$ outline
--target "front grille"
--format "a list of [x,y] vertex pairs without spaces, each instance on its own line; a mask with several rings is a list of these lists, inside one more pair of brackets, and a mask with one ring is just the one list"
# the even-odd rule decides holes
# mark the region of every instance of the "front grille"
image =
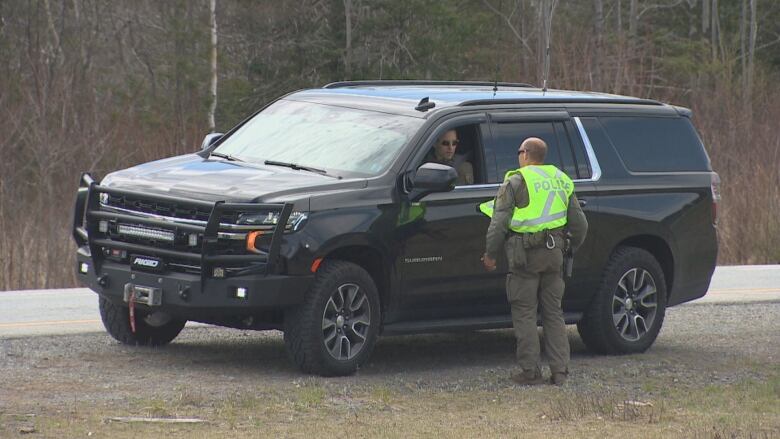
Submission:
[[[97,271],[103,258],[130,264],[128,258],[133,255],[156,257],[164,261],[166,270],[200,274],[205,277],[274,272],[283,235],[292,211],[292,204],[274,204],[211,202],[138,192],[101,186],[87,174],[83,174],[77,198],[73,234],[79,246],[89,245]],[[247,225],[237,224],[239,216],[246,214],[263,216],[272,211],[282,227],[271,225]],[[265,233],[251,253],[246,247],[246,233],[260,229]]]
[[[170,228],[151,227],[126,221],[111,221],[105,236],[113,241],[140,245],[148,247],[196,254],[200,254],[203,237],[202,233],[197,234],[197,244],[193,246],[190,242],[192,232],[177,230],[175,221],[170,223]],[[184,203],[159,202],[145,200],[135,197],[110,195],[105,205],[109,211],[119,209],[124,213],[146,217],[154,215],[193,222],[207,223],[211,212],[210,210],[188,205]],[[219,239],[213,246],[216,253],[223,255],[247,255],[244,239]],[[190,273],[201,273],[201,265],[188,259],[168,256],[164,258],[166,269],[170,271]],[[235,211],[221,214],[221,224],[235,224],[238,215]],[[244,263],[227,263],[224,268],[240,269],[246,267]],[[241,233],[232,236],[243,236]]]
[[[151,214],[188,220],[208,221],[211,211],[201,207],[189,205],[185,202],[178,203],[146,200],[131,196],[123,195],[116,195],[110,194],[108,198],[106,205],[136,212]],[[225,212],[221,214],[220,223],[234,224],[237,222],[238,212]]]

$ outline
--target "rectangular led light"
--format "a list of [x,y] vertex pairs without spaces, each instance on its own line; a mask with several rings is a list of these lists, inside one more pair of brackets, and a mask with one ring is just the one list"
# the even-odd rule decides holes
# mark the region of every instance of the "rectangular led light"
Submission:
[[79,269],[80,273],[85,274],[87,274],[89,269],[89,267],[87,263],[83,263],[83,261],[80,265]]
[[188,237],[188,244],[193,247],[197,246],[198,242],[198,234],[196,233],[190,233]]
[[163,230],[124,224],[119,224],[117,230],[120,235],[132,236],[137,237],[156,240],[160,241],[173,242],[175,237],[172,231]]
[[238,287],[237,289],[236,287],[236,297],[239,298],[243,299],[246,298],[247,294],[247,289],[242,287]]
[[108,232],[108,221],[102,220],[99,223],[99,230],[101,233],[105,233]]

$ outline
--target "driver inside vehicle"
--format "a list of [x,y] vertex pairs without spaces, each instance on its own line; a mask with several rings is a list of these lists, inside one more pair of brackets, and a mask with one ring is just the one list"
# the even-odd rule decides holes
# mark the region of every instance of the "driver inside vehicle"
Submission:
[[429,154],[425,157],[425,162],[430,162],[442,164],[450,166],[456,169],[458,174],[456,185],[469,185],[474,183],[474,176],[473,167],[471,163],[467,161],[463,161],[459,163],[455,155],[459,142],[458,136],[456,130],[449,130],[439,138]]

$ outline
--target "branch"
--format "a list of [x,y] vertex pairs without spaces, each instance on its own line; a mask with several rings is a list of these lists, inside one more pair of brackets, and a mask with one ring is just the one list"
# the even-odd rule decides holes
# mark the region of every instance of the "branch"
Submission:
[[526,41],[511,22],[511,17],[515,14],[516,8],[513,10],[512,14],[508,17],[495,8],[488,0],[483,0],[483,3],[493,12],[502,18],[515,36],[529,52],[534,52],[529,46]]
[[[770,42],[762,44],[762,45],[756,47],[755,49],[756,53],[758,51],[774,45],[780,43],[780,37],[779,35],[776,39]],[[746,56],[748,56],[744,54],[737,56],[733,59],[735,60],[740,60]]]
[[637,19],[641,18],[641,16],[650,11],[654,9],[667,9],[675,7],[681,4],[683,0],[677,0],[670,4],[655,4],[646,6],[638,15],[637,13]]

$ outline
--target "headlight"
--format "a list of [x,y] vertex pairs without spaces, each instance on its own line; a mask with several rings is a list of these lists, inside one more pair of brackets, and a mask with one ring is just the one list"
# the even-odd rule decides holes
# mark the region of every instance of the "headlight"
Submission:
[[[241,225],[273,226],[278,223],[280,212],[276,211],[271,212],[243,213],[239,215],[237,223]],[[292,212],[288,218],[287,225],[292,231],[298,230],[304,223],[308,216],[305,212]]]

